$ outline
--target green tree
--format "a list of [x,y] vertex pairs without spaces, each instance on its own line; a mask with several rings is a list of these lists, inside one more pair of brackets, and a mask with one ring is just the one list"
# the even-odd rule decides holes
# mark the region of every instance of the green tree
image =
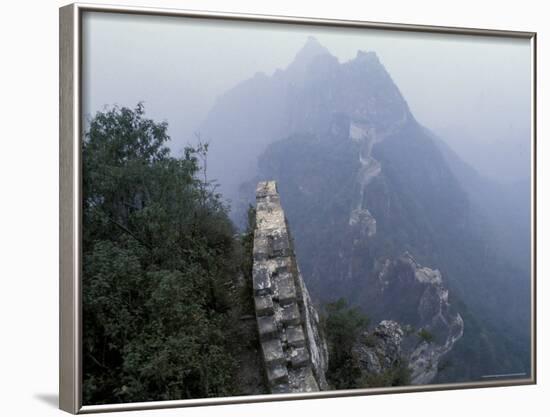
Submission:
[[398,362],[393,364],[392,366],[377,374],[368,374],[364,372],[358,384],[357,388],[372,388],[392,386],[400,386],[409,385],[411,382],[411,371],[408,365],[408,361],[402,358]]
[[360,334],[368,325],[368,319],[358,308],[349,307],[345,299],[341,298],[335,302],[325,305],[323,318],[324,330],[327,340],[329,352],[329,364],[327,372],[327,380],[333,389],[342,389],[357,388],[361,375],[361,371],[354,357],[352,350],[357,341]]
[[433,334],[426,329],[424,328],[418,332],[418,335],[421,341],[427,342],[428,344],[432,342],[433,342],[434,338]]
[[206,161],[208,145],[200,142],[194,147],[187,147],[182,157],[173,157],[165,144],[169,140],[166,123],[157,123],[145,117],[143,104],[133,109],[115,107],[96,114],[91,121],[83,142],[83,389],[85,404],[191,398],[232,394],[231,378],[236,369],[229,338],[234,331],[230,313],[235,278],[240,270],[240,257],[235,257],[236,245],[233,226],[228,217],[228,209],[207,178]]

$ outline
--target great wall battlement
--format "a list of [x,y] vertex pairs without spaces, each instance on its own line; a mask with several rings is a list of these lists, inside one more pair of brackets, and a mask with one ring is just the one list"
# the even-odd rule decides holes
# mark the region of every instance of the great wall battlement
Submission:
[[290,234],[275,180],[258,183],[256,194],[256,226],[254,234],[253,265],[253,284],[255,311],[263,361],[269,390],[273,393],[310,392],[327,389],[325,374],[328,362],[328,354],[326,344],[319,330],[319,316],[313,305],[297,264]]

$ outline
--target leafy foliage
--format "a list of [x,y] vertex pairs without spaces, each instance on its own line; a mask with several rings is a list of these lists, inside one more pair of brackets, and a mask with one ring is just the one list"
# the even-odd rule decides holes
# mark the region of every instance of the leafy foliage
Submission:
[[362,377],[359,383],[358,387],[365,388],[372,388],[394,386],[400,386],[409,385],[411,382],[411,371],[406,360],[402,359],[400,361],[388,369],[378,374],[369,374],[363,373]]
[[335,302],[329,303],[325,306],[323,318],[324,330],[326,335],[329,352],[329,364],[326,376],[329,383],[333,389],[342,389],[357,388],[359,379],[361,378],[361,371],[354,357],[352,350],[362,330],[366,329],[368,322],[368,318],[361,313],[359,309],[348,306],[346,300],[342,298]]
[[[329,350],[329,365],[326,377],[332,389],[348,389],[406,385],[410,384],[411,371],[406,360],[401,358],[394,364],[378,373],[369,373],[362,369],[353,350],[357,343],[362,332],[366,330],[370,320],[357,307],[349,307],[345,299],[341,298],[335,302],[326,304],[324,309],[323,322]],[[368,347],[376,347],[376,336],[370,335],[361,341]]]
[[84,403],[89,404],[206,397],[232,394],[231,380],[236,368],[232,350],[235,320],[231,319],[231,298],[244,254],[236,251],[239,242],[234,239],[234,229],[227,215],[228,210],[206,176],[207,144],[200,143],[195,147],[186,147],[183,157],[172,157],[167,146],[167,125],[145,118],[143,104],[133,109],[116,107],[96,114],[91,121],[83,143],[83,339]]
[[250,204],[247,211],[247,226],[240,239],[241,247],[242,253],[243,251],[241,266],[241,272],[243,279],[239,298],[241,306],[247,306],[249,311],[254,311],[253,298],[249,295],[253,293],[253,285],[252,287],[253,280],[252,275],[253,261],[253,257],[248,255],[253,253],[254,239],[254,232],[256,225],[256,209]]
[[429,343],[433,342],[434,338],[433,334],[426,329],[421,329],[418,333],[419,338],[423,341]]

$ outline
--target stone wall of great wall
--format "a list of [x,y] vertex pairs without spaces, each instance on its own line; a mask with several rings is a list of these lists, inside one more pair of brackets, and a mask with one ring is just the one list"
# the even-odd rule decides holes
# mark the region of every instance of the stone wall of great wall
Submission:
[[256,226],[254,234],[253,265],[253,286],[256,318],[268,388],[272,393],[309,392],[327,389],[325,374],[328,363],[328,354],[326,344],[319,330],[319,316],[312,303],[298,267],[289,230],[275,182],[268,181],[258,183],[256,194]]

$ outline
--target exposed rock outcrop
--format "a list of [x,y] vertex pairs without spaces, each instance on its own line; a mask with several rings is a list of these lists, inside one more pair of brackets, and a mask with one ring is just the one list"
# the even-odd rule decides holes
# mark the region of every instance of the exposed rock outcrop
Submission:
[[374,145],[382,141],[382,140],[396,131],[407,122],[409,115],[408,111],[403,111],[402,119],[396,121],[394,125],[378,127],[373,127],[366,123],[356,120],[356,116],[352,118],[349,124],[349,138],[359,145],[359,157],[360,167],[356,176],[356,182],[358,190],[354,205],[350,215],[349,225],[359,229],[360,235],[370,238],[376,234],[377,221],[366,206],[365,196],[366,188],[382,171],[382,164],[372,156],[372,152]]
[[357,344],[354,348],[354,353],[362,370],[369,375],[379,375],[399,365],[403,358],[401,347],[404,333],[401,327],[397,322],[389,320],[384,320],[371,332],[366,332],[362,334]]
[[441,273],[437,270],[421,266],[408,252],[393,261],[387,260],[379,267],[377,291],[380,304],[383,308],[386,316],[393,320],[383,320],[372,332],[363,335],[355,350],[362,368],[367,372],[378,374],[388,370],[401,358],[407,361],[411,372],[411,384],[428,384],[436,377],[441,358],[452,349],[455,344],[463,335],[464,323],[460,314],[453,309],[448,300],[448,290],[444,287]]
[[[258,183],[256,194],[256,227],[254,237],[253,283],[256,317],[268,388],[272,392],[304,392],[328,389],[325,374],[328,364],[327,346],[319,330],[319,319],[299,270],[288,227],[275,182],[268,181]],[[461,316],[451,307],[440,271],[420,265],[409,252],[396,259],[379,262],[376,268],[376,282],[370,289],[377,294],[377,306],[384,315],[383,320],[371,331],[363,334],[353,350],[365,376],[379,376],[396,369],[403,363],[409,364],[411,384],[429,384],[436,376],[441,358],[450,351],[463,334],[464,324]]]
[[256,194],[256,227],[254,235],[253,264],[253,285],[256,317],[265,369],[269,390],[274,393],[297,392],[308,392],[327,389],[325,374],[328,364],[328,354],[326,344],[319,331],[319,318],[311,300],[298,268],[288,227],[275,182],[268,181],[258,183]]
[[[360,52],[349,62],[340,62],[311,38],[292,64],[270,75],[259,75],[241,83],[219,98],[200,131],[212,140],[208,171],[215,178],[223,178],[223,194],[230,199],[236,223],[245,218],[244,212],[254,200],[256,185],[260,179],[276,179],[281,186],[287,215],[292,223],[301,268],[314,300],[344,299],[363,310],[375,324],[385,320],[394,320],[404,332],[401,351],[409,356],[415,383],[476,380],[489,373],[526,369],[527,357],[516,353],[528,351],[529,340],[518,332],[528,316],[528,290],[514,278],[521,273],[509,267],[493,248],[497,242],[486,232],[485,221],[467,193],[487,189],[474,174],[465,170],[435,143],[436,138],[415,120],[399,90],[375,54]],[[471,344],[457,342],[465,325],[470,339],[480,341],[474,366],[459,366],[471,355]],[[453,312],[447,297],[447,287],[451,288],[455,306],[468,314],[463,318]],[[434,379],[434,373],[444,355],[449,355],[449,366]],[[407,250],[432,269],[421,266],[409,256],[399,257]],[[248,150],[237,155],[230,152],[235,146]],[[484,193],[490,201],[496,201],[492,193]]]
[[421,266],[409,255],[401,258],[402,262],[406,262],[414,272],[415,281],[423,286],[424,290],[418,304],[418,323],[421,328],[419,335],[421,340],[415,343],[414,347],[409,347],[408,357],[412,374],[411,379],[413,384],[428,384],[437,375],[439,363],[443,355],[449,352],[455,344],[463,335],[464,323],[460,314],[454,311],[448,300],[449,291],[443,286],[440,271]]
[[[357,126],[364,124],[380,135],[393,127],[402,120],[411,117],[407,104],[374,52],[358,51],[357,56],[347,62],[341,62],[314,38],[310,36],[302,49],[297,53],[294,60],[285,68],[276,70],[272,75],[259,73],[240,83],[219,97],[199,129],[205,137],[210,138],[209,169],[213,178],[225,178],[220,185],[224,195],[235,203],[245,198],[244,207],[248,206],[248,200],[252,195],[242,196],[238,187],[257,173],[257,159],[269,144],[297,133],[323,134],[333,128],[332,121],[334,115],[343,114],[356,122]],[[235,154],[232,150],[236,145],[248,151]],[[225,158],[228,153],[232,153],[232,158]]]

